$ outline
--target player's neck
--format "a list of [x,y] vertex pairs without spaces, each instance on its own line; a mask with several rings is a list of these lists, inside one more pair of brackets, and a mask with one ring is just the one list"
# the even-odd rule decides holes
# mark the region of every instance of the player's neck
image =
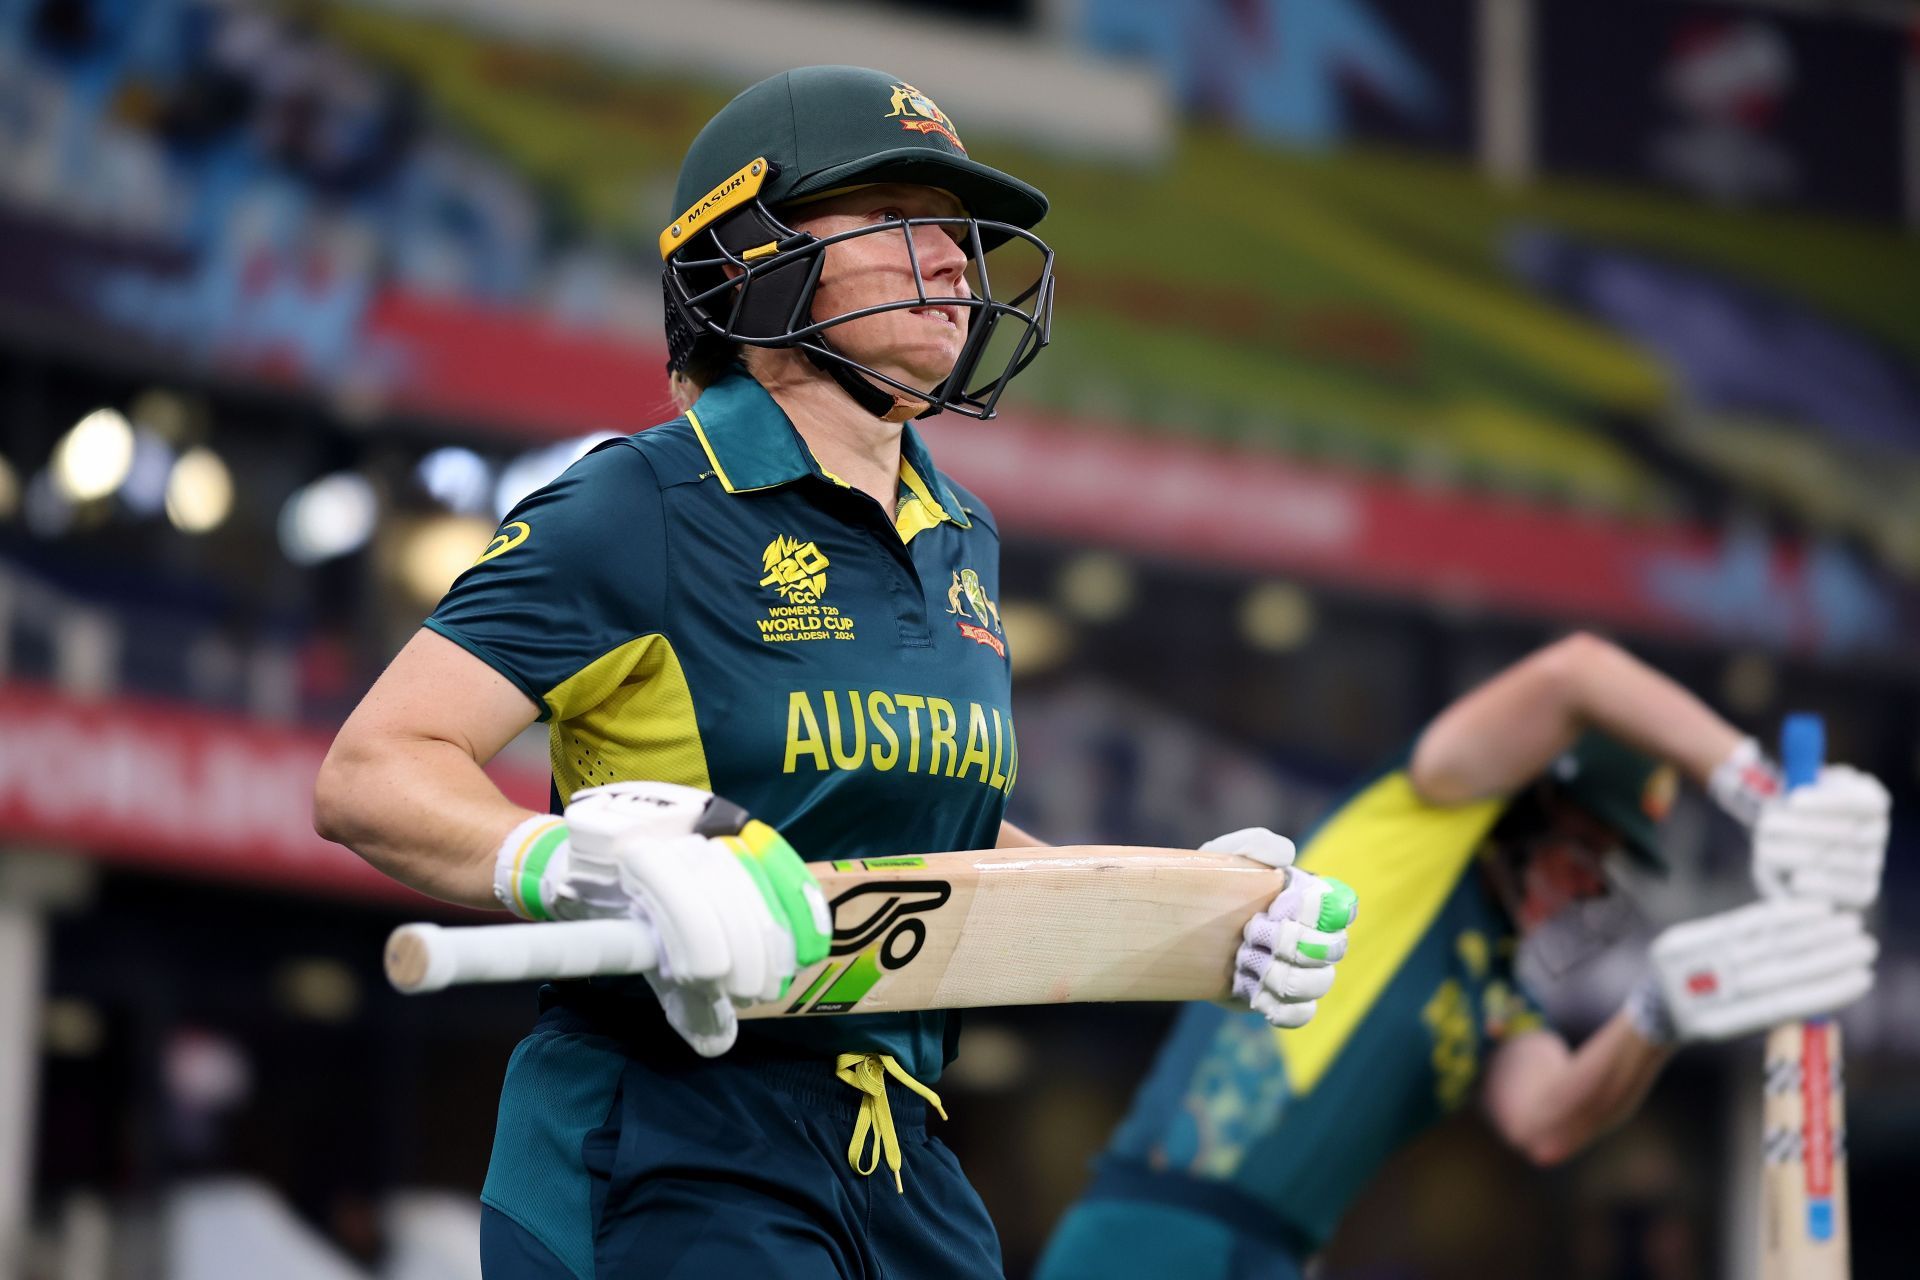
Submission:
[[[803,360],[769,362],[773,367],[756,368],[755,374],[807,444],[819,466],[852,487],[873,496],[888,512],[892,512],[898,491],[904,423],[878,419],[856,404],[838,385]],[[798,357],[798,352],[765,353]]]

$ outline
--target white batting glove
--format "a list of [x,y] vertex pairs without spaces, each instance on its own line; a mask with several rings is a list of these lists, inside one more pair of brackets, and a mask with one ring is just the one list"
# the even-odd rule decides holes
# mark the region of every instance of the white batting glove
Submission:
[[1277,868],[1291,867],[1295,859],[1296,847],[1293,841],[1267,828],[1259,827],[1239,829],[1212,839],[1199,846],[1199,851],[1231,853],[1243,855]]
[[1810,899],[1856,910],[1870,906],[1878,898],[1889,832],[1890,797],[1884,786],[1873,776],[1843,764],[1823,768],[1815,781],[1786,793],[1762,807],[1753,835],[1753,877],[1763,896]]
[[[1243,946],[1238,950],[1232,992],[1277,1027],[1291,1029],[1305,1025],[1317,1012],[1317,1001],[1328,993],[1334,981],[1336,964],[1347,952],[1346,928],[1357,915],[1357,900],[1351,889],[1341,882],[1289,868],[1287,886],[1261,914],[1250,920],[1243,930]],[[1202,851],[1239,853],[1276,867],[1291,868],[1295,852],[1293,842],[1264,828],[1250,828],[1219,837],[1201,846]]]
[[564,819],[532,818],[507,839],[496,862],[496,896],[531,919],[625,917],[649,922],[660,940],[661,968],[647,976],[675,1029],[701,1054],[714,1057],[731,1046],[738,1031],[734,1005],[778,998],[799,966],[824,957],[831,929],[824,898],[800,859],[774,831],[705,791],[658,782],[629,782],[592,788],[576,793]]
[[508,834],[495,858],[494,893],[503,906],[523,918],[537,920],[620,917],[630,915],[630,898],[618,882],[617,861],[605,853],[606,841],[594,842],[584,851],[575,847],[569,821],[576,818],[600,830],[627,831],[663,839],[696,834],[715,796],[698,789],[663,783],[628,782],[578,791],[565,819],[554,815],[531,816]]
[[1816,901],[1764,901],[1671,927],[1656,939],[1650,951],[1651,973],[1626,1006],[1641,1034],[1655,1043],[1732,1039],[1797,1020],[1830,1014],[1856,1001],[1871,989],[1878,944],[1865,930],[1859,915]]
[[668,783],[641,781],[606,784],[575,792],[566,808],[566,821],[572,833],[569,860],[555,886],[554,913],[564,919],[633,915],[631,897],[620,881],[621,858],[616,850],[620,838],[662,840],[707,835],[701,828],[712,805],[725,803],[705,790]]

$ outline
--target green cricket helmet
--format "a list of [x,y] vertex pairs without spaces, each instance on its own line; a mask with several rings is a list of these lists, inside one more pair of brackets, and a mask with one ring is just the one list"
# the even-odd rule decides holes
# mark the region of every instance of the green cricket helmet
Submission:
[[[898,394],[929,402],[924,417],[946,408],[970,417],[990,418],[1005,386],[1049,341],[1053,299],[1053,252],[1029,229],[1045,215],[1048,201],[1036,188],[970,158],[950,117],[912,84],[879,71],[849,66],[816,66],[781,73],[744,91],[719,112],[694,139],[679,174],[674,203],[682,212],[660,233],[670,370],[681,371],[731,344],[800,349],[868,411],[882,417],[894,410]],[[953,230],[969,257],[967,297],[929,296],[909,234],[905,237],[915,276],[915,296],[822,319],[811,314],[828,245],[862,235],[899,232],[903,221],[893,219],[822,238],[792,229],[780,216],[781,207],[879,182],[941,187],[960,199],[966,216],[907,218],[905,228],[931,224]],[[968,336],[949,376],[930,392],[909,386],[835,351],[828,332],[840,324],[872,314],[939,304],[969,309]],[[996,295],[985,255],[1014,240],[1028,245],[1035,268]]]
[[1562,796],[1618,832],[1628,856],[1647,869],[1664,874],[1669,866],[1658,845],[1657,826],[1671,812],[1679,782],[1675,769],[1596,731],[1587,731],[1553,763],[1546,776]]

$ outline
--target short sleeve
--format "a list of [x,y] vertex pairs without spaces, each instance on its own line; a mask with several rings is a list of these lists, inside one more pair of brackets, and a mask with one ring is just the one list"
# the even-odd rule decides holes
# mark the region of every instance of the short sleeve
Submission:
[[666,538],[660,487],[645,453],[623,439],[601,446],[512,509],[482,557],[456,580],[424,625],[464,648],[512,681],[539,707],[541,721],[554,713],[551,693],[606,654],[658,628],[664,605]]

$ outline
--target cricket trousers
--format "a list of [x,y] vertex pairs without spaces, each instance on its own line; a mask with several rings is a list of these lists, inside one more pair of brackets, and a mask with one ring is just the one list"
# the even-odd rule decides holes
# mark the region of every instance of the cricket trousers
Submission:
[[550,1008],[512,1056],[504,1083],[492,1157],[483,1194],[482,1263],[485,1280],[607,1280],[617,1277],[744,1277],[750,1280],[976,1280],[1003,1275],[998,1237],[982,1203],[948,1148],[927,1131],[927,1103],[898,1087],[889,1096],[903,1159],[903,1191],[883,1162],[871,1176],[853,1170],[847,1155],[862,1096],[836,1077],[830,1060],[639,1054],[566,1006]]

